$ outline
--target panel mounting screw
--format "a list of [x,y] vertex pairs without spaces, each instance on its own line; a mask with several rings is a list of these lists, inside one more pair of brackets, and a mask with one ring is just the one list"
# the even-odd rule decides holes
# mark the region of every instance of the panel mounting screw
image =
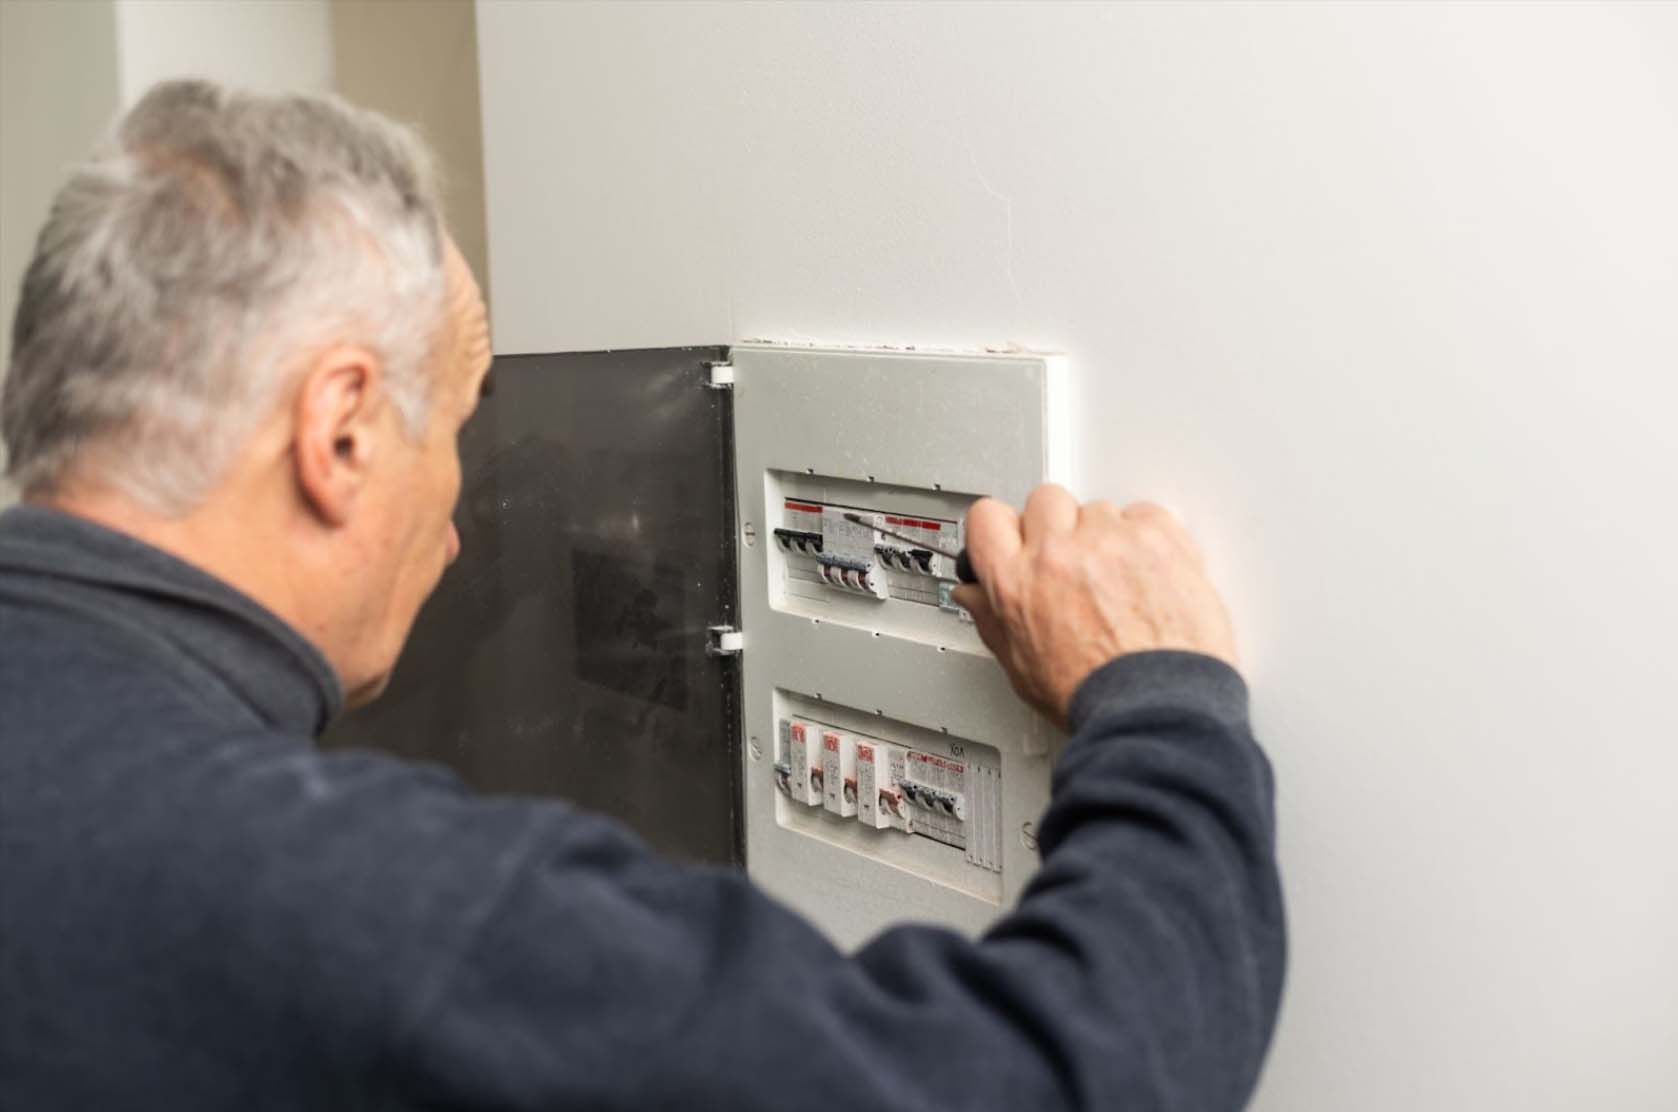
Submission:
[[757,537],[757,531],[754,523],[749,521],[744,523],[742,530],[743,543],[748,547],[754,547]]
[[1034,825],[1031,821],[1026,821],[1021,827],[1021,842],[1025,849],[1035,853],[1039,847]]
[[749,750],[751,757],[754,761],[758,761],[762,759],[763,751],[759,738],[754,736],[750,740]]

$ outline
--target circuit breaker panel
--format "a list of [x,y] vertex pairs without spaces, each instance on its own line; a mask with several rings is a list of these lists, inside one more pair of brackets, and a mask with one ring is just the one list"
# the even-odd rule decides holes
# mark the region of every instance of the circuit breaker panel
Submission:
[[495,388],[463,435],[464,491],[456,516],[464,548],[421,615],[386,696],[335,723],[326,745],[376,747],[448,765],[476,789],[561,798],[627,823],[660,850],[691,861],[738,864],[846,946],[898,921],[935,921],[976,933],[1011,904],[1036,867],[1035,826],[1047,802],[1054,731],[1021,704],[951,595],[967,507],[987,493],[1019,506],[1036,483],[1063,477],[1059,361],[1031,354],[947,354],[752,345],[499,357]]
[[745,649],[742,659],[743,802],[746,865],[757,881],[810,917],[843,945],[854,945],[894,921],[931,919],[977,933],[1011,904],[1037,865],[1035,827],[1046,804],[1055,739],[1049,726],[1020,703],[952,594],[967,507],[987,493],[1019,506],[1037,483],[1065,479],[1063,370],[1057,357],[1029,354],[958,354],[741,345],[733,347],[736,488],[740,520],[740,607]]

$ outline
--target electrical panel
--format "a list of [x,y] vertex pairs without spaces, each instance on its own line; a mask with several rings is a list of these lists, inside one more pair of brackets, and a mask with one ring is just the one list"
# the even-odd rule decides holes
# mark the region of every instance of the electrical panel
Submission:
[[466,545],[421,616],[388,695],[335,725],[331,744],[379,745],[452,765],[480,789],[563,797],[626,822],[659,849],[689,860],[737,864],[845,946],[896,922],[927,920],[978,933],[1012,903],[1037,866],[1036,841],[1059,737],[1018,699],[952,595],[967,508],[987,493],[1019,507],[1038,482],[1066,479],[1059,359],[1024,353],[952,354],[746,344],[709,348],[498,357],[496,393],[464,435],[465,485],[456,520]]
[[746,863],[754,878],[848,946],[900,920],[932,920],[977,933],[1009,906],[1037,866],[1035,828],[1047,803],[1050,768],[1059,740],[1049,725],[1020,702],[953,595],[967,509],[980,496],[993,495],[1017,506],[1042,481],[1065,481],[1064,369],[1057,357],[1022,353],[952,354],[747,344],[732,348],[742,628],[743,801]]

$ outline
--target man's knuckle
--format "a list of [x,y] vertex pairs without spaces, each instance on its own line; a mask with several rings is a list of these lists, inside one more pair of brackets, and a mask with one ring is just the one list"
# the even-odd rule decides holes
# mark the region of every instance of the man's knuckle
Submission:
[[1159,553],[1182,554],[1186,548],[1186,535],[1169,523],[1155,523],[1143,531],[1143,535],[1150,548]]
[[1108,500],[1094,500],[1086,504],[1085,509],[1086,516],[1090,516],[1099,519],[1115,519],[1121,516],[1122,512],[1117,504]]
[[1156,503],[1145,501],[1139,501],[1127,505],[1122,511],[1122,516],[1132,522],[1148,524],[1156,523],[1163,519],[1170,519],[1170,513]]
[[1022,598],[1021,585],[1017,577],[1010,575],[999,575],[994,577],[989,585],[990,598],[994,609],[1005,614],[1017,611]]
[[1087,546],[1078,543],[1069,538],[1057,536],[1046,540],[1039,551],[1039,566],[1044,573],[1059,578],[1065,577],[1078,569],[1082,562]]

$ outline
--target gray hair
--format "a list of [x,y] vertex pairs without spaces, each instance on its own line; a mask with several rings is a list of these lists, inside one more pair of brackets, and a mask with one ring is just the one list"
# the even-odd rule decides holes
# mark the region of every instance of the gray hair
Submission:
[[182,513],[201,501],[295,379],[307,354],[341,342],[364,344],[383,359],[390,396],[412,436],[424,430],[431,395],[428,371],[444,307],[444,237],[431,158],[411,130],[333,98],[252,95],[196,80],[154,86],[59,190],[23,281],[13,332],[11,370],[0,396],[0,431],[11,451],[8,472],[26,495],[50,493],[72,474],[109,484],[163,513]]

